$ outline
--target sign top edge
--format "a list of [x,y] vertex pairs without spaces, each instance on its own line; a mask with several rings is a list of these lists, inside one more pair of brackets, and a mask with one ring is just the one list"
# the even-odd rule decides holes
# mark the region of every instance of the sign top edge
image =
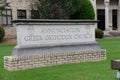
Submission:
[[99,21],[97,20],[78,20],[72,19],[74,20],[70,19],[17,19],[19,20],[14,20],[11,22],[16,23],[97,23]]

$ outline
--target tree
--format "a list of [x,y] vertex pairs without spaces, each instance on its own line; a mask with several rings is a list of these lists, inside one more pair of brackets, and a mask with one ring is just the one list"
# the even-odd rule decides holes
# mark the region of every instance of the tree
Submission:
[[[34,7],[33,9],[32,19],[33,18],[48,19],[83,19],[79,16],[82,14],[84,14],[84,11],[87,10],[89,10],[89,8],[94,8],[92,7],[87,7],[86,9],[86,7],[89,3],[89,6],[92,6],[91,2],[88,0],[37,0],[35,4],[36,8],[36,11]],[[94,15],[94,11],[92,12],[91,10],[92,14],[90,15]],[[84,8],[85,10],[83,10]]]
[[71,15],[76,12],[76,11],[78,8],[79,2],[78,4],[79,0],[38,0],[35,5],[36,5],[39,15],[39,18],[46,19],[64,19],[62,18],[67,19],[71,16],[69,15]]

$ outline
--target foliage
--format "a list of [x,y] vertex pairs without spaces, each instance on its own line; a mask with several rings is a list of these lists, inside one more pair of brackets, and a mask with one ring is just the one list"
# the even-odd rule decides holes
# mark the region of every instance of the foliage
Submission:
[[39,12],[35,12],[34,14],[35,9],[33,7],[33,11],[32,18],[48,19],[68,19],[72,18],[79,19],[93,19],[94,17],[94,11],[90,1],[88,0],[38,0],[35,5],[36,5],[36,7],[38,11]]
[[91,0],[81,0],[79,1],[85,3],[83,4],[79,7],[79,9],[70,17],[73,19],[95,19],[95,16],[94,9],[90,1]]
[[4,27],[0,27],[0,41],[2,41],[4,37],[5,33],[4,29],[2,28]]
[[35,5],[37,5],[37,9],[39,13],[39,18],[44,19],[63,19],[64,18],[65,19],[70,18],[68,17],[76,11],[79,4],[78,5],[78,0],[38,0]]
[[104,34],[104,32],[100,29],[95,29],[95,37],[98,38],[103,38]]

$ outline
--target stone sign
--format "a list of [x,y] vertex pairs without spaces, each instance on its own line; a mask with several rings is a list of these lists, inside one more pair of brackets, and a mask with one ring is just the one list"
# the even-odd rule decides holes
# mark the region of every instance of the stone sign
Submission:
[[12,54],[14,55],[12,56],[21,56],[36,55],[43,54],[56,53],[73,52],[80,51],[91,50],[95,49],[96,50],[100,49],[100,47],[95,40],[95,22],[97,21],[89,21],[71,20],[17,20],[16,22],[15,20],[17,31],[17,45],[13,50]]
[[98,21],[90,20],[49,20],[45,20],[41,19],[43,20],[18,20],[12,21],[16,24],[17,32],[17,46],[13,48],[12,52],[12,56],[5,56],[4,59],[4,65],[5,69],[12,71],[16,70],[20,70],[37,67],[49,66],[61,64],[74,63],[82,62],[95,61],[105,60],[106,58],[106,51],[101,49],[98,43],[96,42],[95,37],[95,23]]
[[55,25],[51,24],[51,25],[48,24],[44,25],[46,24],[42,25],[24,25],[24,26],[19,24],[17,27],[17,34],[18,46],[31,45],[37,45],[35,44],[39,45],[37,44],[42,45],[52,45],[56,44],[57,46],[57,44],[61,45],[64,44],[79,43],[91,42],[95,42],[95,37],[94,32],[95,28],[94,24],[89,25],[85,25],[85,27],[83,24],[79,25],[73,24],[74,25],[69,24],[63,25],[64,24]]

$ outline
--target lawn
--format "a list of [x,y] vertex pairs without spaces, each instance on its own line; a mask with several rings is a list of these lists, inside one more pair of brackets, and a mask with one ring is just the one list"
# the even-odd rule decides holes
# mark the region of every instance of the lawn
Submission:
[[4,69],[3,64],[3,56],[10,55],[11,55],[11,51],[15,44],[0,44],[0,80],[116,80],[116,72],[118,71],[111,70],[111,66],[110,65],[111,59],[116,58],[120,58],[120,38],[115,38],[117,39],[101,39],[97,40],[101,46],[102,48],[107,50],[107,60],[103,61],[95,62],[86,62],[74,64],[69,64],[53,66],[52,67],[36,68],[27,70],[19,71],[10,72]]

